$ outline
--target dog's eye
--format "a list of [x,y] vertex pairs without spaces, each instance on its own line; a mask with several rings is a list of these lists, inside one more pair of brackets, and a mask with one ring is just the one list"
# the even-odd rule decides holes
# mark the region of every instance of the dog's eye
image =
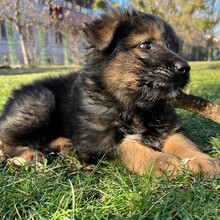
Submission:
[[152,49],[152,42],[151,41],[147,41],[145,42],[140,44],[139,47],[139,48],[143,49],[147,49],[148,50]]

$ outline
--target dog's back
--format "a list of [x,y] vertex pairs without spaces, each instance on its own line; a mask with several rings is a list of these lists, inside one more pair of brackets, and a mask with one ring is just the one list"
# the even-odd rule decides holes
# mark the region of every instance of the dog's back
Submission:
[[[4,107],[3,113],[0,120],[0,127],[1,141],[7,145],[18,146],[27,146],[34,147],[39,149],[44,146],[50,141],[58,136],[66,136],[68,131],[71,130],[69,127],[70,114],[69,116],[70,102],[69,96],[71,90],[74,89],[74,84],[78,84],[77,74],[73,73],[65,76],[44,79],[28,85],[24,85],[19,89],[14,91]],[[77,89],[75,92],[77,98]],[[75,101],[77,104],[77,99]]]

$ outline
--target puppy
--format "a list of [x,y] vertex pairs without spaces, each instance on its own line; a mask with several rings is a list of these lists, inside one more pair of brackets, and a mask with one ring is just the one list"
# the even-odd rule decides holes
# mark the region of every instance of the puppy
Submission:
[[177,115],[170,104],[189,81],[190,66],[178,54],[178,39],[172,28],[164,21],[152,15],[132,10],[128,11],[117,10],[105,14],[85,26],[84,32],[90,47],[86,58],[87,62],[81,70],[61,77],[44,79],[29,85],[24,85],[20,90],[15,90],[5,106],[3,114],[0,120],[0,138],[4,147],[3,151],[6,157],[13,157],[18,156],[28,161],[33,161],[37,150],[38,160],[42,160],[44,156],[42,152],[49,149],[53,151],[65,151],[66,142],[71,145],[70,149],[75,152],[83,161],[92,162],[104,157],[118,160],[132,172],[142,174],[151,169],[157,177],[166,173],[170,176],[176,176],[184,166],[191,171],[202,173],[212,178],[220,173],[220,161],[201,152],[196,145],[181,133],[181,127]]

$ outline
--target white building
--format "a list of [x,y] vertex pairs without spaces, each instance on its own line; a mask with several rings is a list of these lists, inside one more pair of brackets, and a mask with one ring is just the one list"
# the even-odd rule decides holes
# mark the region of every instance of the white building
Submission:
[[[70,64],[75,62],[73,57],[69,52],[69,47],[67,39],[61,34],[57,32],[50,28],[44,29],[39,27],[35,25],[26,25],[21,28],[29,58],[34,65],[38,65],[53,64],[57,65]],[[18,31],[17,32],[12,20],[0,20],[0,65],[12,65],[10,66],[19,65],[23,65],[24,63],[21,46],[21,42]],[[90,16],[92,15],[92,8],[93,0],[82,1],[84,0],[55,0],[51,1],[50,5],[54,5],[58,2],[62,8],[61,12],[63,17],[62,19],[71,20],[77,20],[80,22],[86,20],[90,20]],[[53,8],[52,14],[48,6],[45,5],[45,0],[32,0],[35,1],[38,8],[47,9],[49,14],[50,13],[52,17],[54,12],[56,14]]]

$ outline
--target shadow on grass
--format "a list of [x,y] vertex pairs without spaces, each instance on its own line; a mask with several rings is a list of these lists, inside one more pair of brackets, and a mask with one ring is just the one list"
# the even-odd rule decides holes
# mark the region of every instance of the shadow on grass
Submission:
[[178,109],[177,112],[181,119],[183,129],[185,134],[203,150],[204,150],[208,147],[210,147],[210,142],[211,138],[215,137],[219,137],[220,131],[220,124],[218,124],[212,121],[199,116],[193,113],[183,110]]
[[76,70],[80,68],[76,66],[61,66],[57,67],[51,66],[52,67],[47,66],[49,67],[42,67],[26,68],[4,69],[0,69],[0,76],[9,76],[13,75],[30,74],[40,74],[52,72],[57,72],[57,73],[69,70],[69,72],[75,71]]
[[[186,132],[189,136],[194,141],[201,146],[205,143],[208,145],[211,137],[219,137],[220,135],[220,124],[218,124],[210,120],[204,118],[200,116],[189,111],[182,110],[178,109],[177,111],[181,117],[183,126],[186,130]],[[220,92],[219,94],[220,86],[219,81],[213,81],[212,83],[206,84],[199,84],[197,88],[194,89],[192,88],[190,93],[193,95],[199,96],[204,98],[218,105],[220,105]]]

